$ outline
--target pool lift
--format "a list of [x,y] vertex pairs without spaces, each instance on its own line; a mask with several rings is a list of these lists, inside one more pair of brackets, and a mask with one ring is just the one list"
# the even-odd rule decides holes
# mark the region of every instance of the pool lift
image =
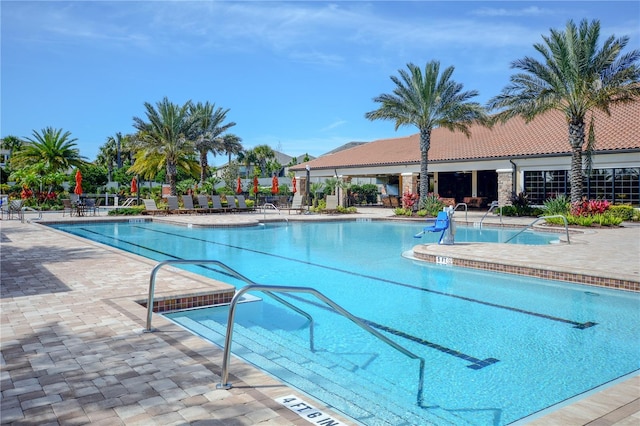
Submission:
[[455,229],[455,224],[453,220],[454,211],[454,207],[444,207],[443,211],[439,212],[433,223],[428,226],[424,227],[422,231],[414,236],[414,238],[421,238],[424,233],[429,232],[441,232],[438,244],[450,245],[454,245]]

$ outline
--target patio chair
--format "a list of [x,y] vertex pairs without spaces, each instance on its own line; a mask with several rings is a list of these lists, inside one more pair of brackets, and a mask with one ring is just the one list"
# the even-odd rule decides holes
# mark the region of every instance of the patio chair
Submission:
[[326,203],[325,212],[329,213],[333,213],[337,212],[338,202],[338,196],[336,195],[327,195],[326,198]]
[[168,210],[163,208],[164,209],[158,208],[158,207],[154,199],[143,199],[143,204],[144,202],[145,209],[143,212],[143,214],[157,215],[158,214],[164,215],[168,214]]
[[294,195],[290,206],[285,208],[281,208],[281,210],[288,210],[290,215],[292,211],[298,212],[296,213],[300,214],[306,210],[306,206],[303,205],[303,197],[300,195],[296,193]]
[[[209,211],[216,212],[227,212],[232,210],[233,209],[228,207],[226,208],[222,206],[221,197],[218,195],[214,195],[211,197],[212,201],[212,207]],[[234,207],[235,205],[235,201],[233,201]]]
[[244,195],[238,195],[236,196],[237,204],[236,211],[247,211],[252,212],[256,209],[252,207],[248,207],[245,200]]
[[10,219],[15,215],[20,219],[22,220],[23,213],[22,208],[23,204],[23,200],[19,199],[21,200],[11,200],[8,205],[7,213],[8,219]]
[[188,209],[184,208],[180,208],[179,204],[178,203],[178,197],[169,195],[166,198],[168,206],[169,213],[178,214],[186,214],[193,213],[193,211],[189,211]]
[[190,212],[195,213],[204,213],[205,211],[201,208],[196,208],[193,203],[193,198],[192,196],[187,194],[188,195],[182,195],[182,199],[184,207],[184,208]]
[[63,218],[67,212],[69,216],[73,216],[76,211],[75,207],[72,203],[71,199],[62,199],[63,205]]
[[95,216],[97,213],[96,200],[91,198],[89,198],[85,200],[84,205],[85,214],[90,214]]

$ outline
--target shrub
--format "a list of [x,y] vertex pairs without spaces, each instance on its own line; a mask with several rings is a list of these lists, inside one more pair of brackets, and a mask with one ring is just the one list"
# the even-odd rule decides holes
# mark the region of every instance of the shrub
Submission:
[[544,203],[544,215],[565,215],[569,214],[570,208],[570,200],[566,195],[562,194],[554,198],[547,199]]
[[411,209],[407,209],[400,207],[394,209],[394,214],[397,216],[412,216],[412,211]]
[[[518,194],[512,194],[511,201],[512,205],[515,209],[516,216],[531,216],[534,210],[530,206],[530,201],[526,192],[521,192]],[[503,216],[505,214],[503,208]]]
[[425,210],[429,216],[436,217],[439,212],[445,207],[445,205],[441,198],[437,194],[429,193],[422,202],[420,206],[420,210]]
[[575,216],[588,216],[597,214],[601,214],[608,210],[611,204],[606,200],[590,200],[582,199],[584,200],[571,204],[571,214]]
[[336,210],[339,213],[348,214],[352,214],[357,212],[357,208],[352,206],[353,207],[348,207],[338,206]]
[[428,214],[427,210],[421,209],[422,210],[418,210],[416,213],[418,217],[424,217],[428,215]]
[[502,207],[494,210],[493,209],[493,213],[497,215],[501,213],[504,216],[518,216],[518,211],[516,207],[512,205],[507,205]]
[[623,220],[624,221],[629,221],[633,220],[635,209],[630,205],[614,205],[609,208],[610,214]]
[[131,207],[119,208],[109,210],[108,214],[109,216],[128,215],[140,215],[145,210],[144,206],[135,206]]

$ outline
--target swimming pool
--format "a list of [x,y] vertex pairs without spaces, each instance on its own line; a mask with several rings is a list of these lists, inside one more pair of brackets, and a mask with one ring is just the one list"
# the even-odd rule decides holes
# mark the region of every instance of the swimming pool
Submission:
[[[507,424],[637,370],[640,342],[640,299],[637,294],[415,262],[399,256],[421,241],[413,238],[417,226],[404,224],[344,222],[338,223],[274,225],[231,229],[209,228],[189,228],[146,223],[62,225],[55,227],[158,260],[174,258],[208,258],[222,261],[254,281],[265,284],[293,285],[314,287],[387,336],[426,360],[422,406],[416,405],[418,363],[383,344],[307,295],[286,298],[313,315],[316,322],[315,352],[310,352],[307,320],[258,293],[263,300],[239,305],[232,352],[364,424]],[[218,344],[222,345],[227,317],[226,307],[168,314],[175,321]],[[220,280],[240,285],[219,271],[195,267],[191,269]]]

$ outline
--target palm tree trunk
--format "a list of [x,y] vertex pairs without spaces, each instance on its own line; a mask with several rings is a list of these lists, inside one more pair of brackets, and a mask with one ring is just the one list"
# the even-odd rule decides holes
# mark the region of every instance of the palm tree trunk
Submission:
[[208,166],[207,151],[201,151],[200,154],[200,163],[201,167],[200,180],[200,185],[203,185],[206,179],[207,175]]
[[420,197],[419,206],[422,206],[428,195],[429,186],[428,169],[428,152],[430,148],[430,143],[431,131],[430,127],[425,129],[420,129],[420,150],[421,154],[420,175],[419,195]]
[[582,149],[585,138],[585,126],[584,119],[578,118],[576,119],[572,119],[569,124],[569,141],[572,152],[570,176],[569,175],[570,185],[570,198],[572,203],[580,202],[582,198],[583,188],[582,159]]
[[167,178],[170,188],[170,195],[175,196],[177,195],[177,166],[175,163],[167,161],[166,171],[167,173]]

